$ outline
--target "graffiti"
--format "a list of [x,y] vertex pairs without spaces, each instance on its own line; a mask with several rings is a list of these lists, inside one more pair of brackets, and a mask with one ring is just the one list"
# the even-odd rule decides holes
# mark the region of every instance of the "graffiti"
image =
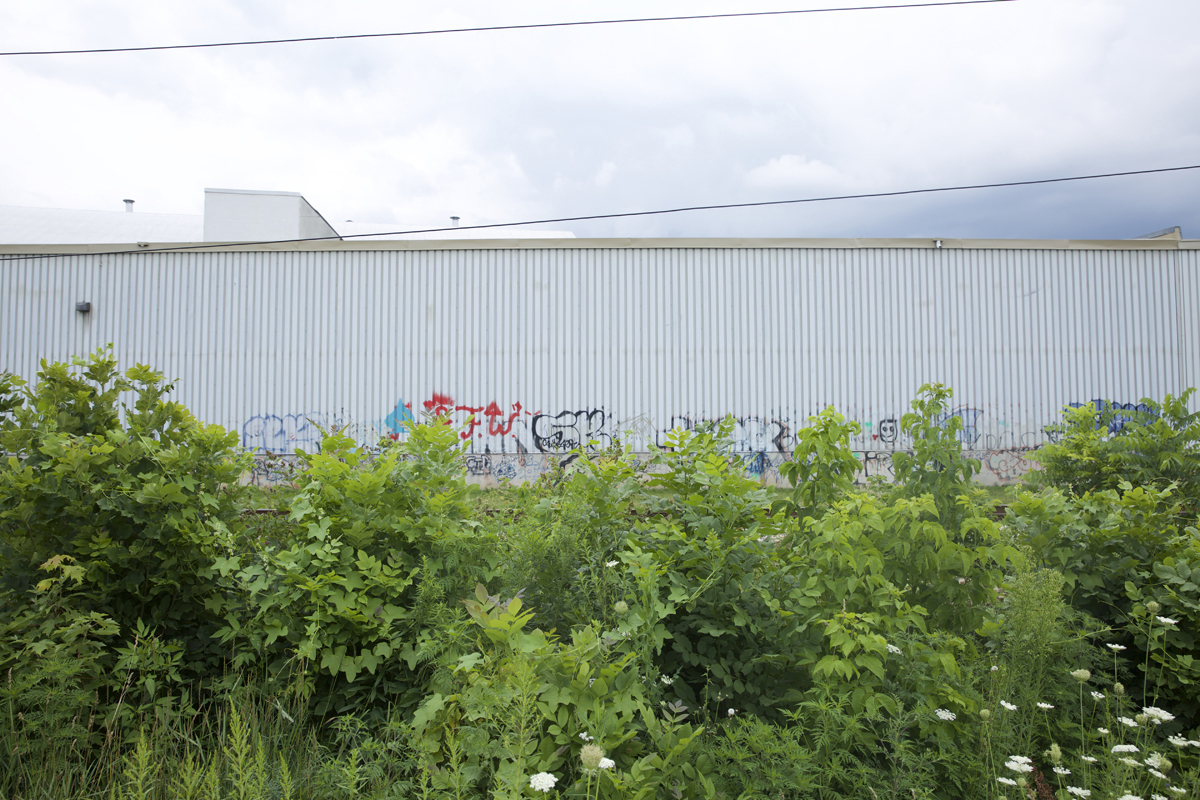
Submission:
[[[756,417],[735,418],[735,426],[731,436],[733,450],[739,452],[772,452],[787,453],[792,440],[789,423],[781,420]],[[669,426],[658,430],[655,443],[660,447],[665,446],[665,438],[673,429],[680,428],[691,431],[703,423],[719,424],[722,418],[702,418],[683,415],[671,417]]]
[[[1104,426],[1104,420],[1107,415],[1107,431],[1111,434],[1121,433],[1129,422],[1135,421],[1138,417],[1146,414],[1155,415],[1154,408],[1146,403],[1124,403],[1103,399],[1094,399],[1089,402],[1076,402],[1068,403],[1069,408],[1082,408],[1090,405],[1094,410],[1096,415],[1096,428],[1099,429]],[[1120,411],[1129,411],[1134,413],[1121,415]],[[1047,430],[1048,435],[1052,432]]]
[[1015,448],[1017,449],[986,451],[980,460],[982,468],[988,472],[999,483],[1010,482],[1020,477],[1031,470],[1039,468],[1038,463],[1026,457],[1033,448]]
[[399,398],[393,411],[384,418],[382,427],[387,431],[389,436],[394,440],[398,439],[400,435],[406,432],[407,426],[415,421],[411,409],[411,404]]
[[308,451],[317,450],[322,435],[317,425],[313,423],[312,417],[321,418],[321,414],[263,415],[252,417],[242,426],[242,446],[254,453],[265,454],[292,453],[298,448]]
[[863,465],[860,473],[856,478],[856,483],[864,483],[871,478],[881,478],[889,482],[894,481],[894,471],[891,451],[875,451],[871,450],[858,453]]
[[894,445],[897,439],[899,431],[899,426],[895,418],[888,418],[879,421],[877,438],[885,445]]
[[532,420],[531,429],[534,446],[541,452],[561,453],[569,451],[594,440],[600,442],[600,447],[605,447],[611,441],[611,437],[603,431],[606,419],[604,409],[592,409],[594,410],[564,411],[556,415],[542,414],[535,415]]
[[963,406],[940,416],[937,420],[937,424],[944,426],[951,419],[956,417],[962,420],[962,425],[957,435],[958,440],[966,447],[970,447],[977,441],[980,435],[976,423],[978,419],[984,412],[980,409]]

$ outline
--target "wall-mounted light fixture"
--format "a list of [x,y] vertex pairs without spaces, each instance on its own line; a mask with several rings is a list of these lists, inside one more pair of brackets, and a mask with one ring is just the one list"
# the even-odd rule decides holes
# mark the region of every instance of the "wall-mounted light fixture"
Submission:
[[90,301],[77,301],[75,305],[75,311],[82,313],[90,313],[92,306]]

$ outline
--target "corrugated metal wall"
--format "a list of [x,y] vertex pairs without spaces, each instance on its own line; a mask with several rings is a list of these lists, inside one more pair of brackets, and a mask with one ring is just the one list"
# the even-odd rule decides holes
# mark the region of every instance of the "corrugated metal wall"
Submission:
[[[640,449],[674,426],[734,414],[748,469],[771,477],[797,426],[830,403],[865,427],[857,441],[868,471],[888,472],[888,451],[906,445],[894,426],[923,382],[941,381],[954,387],[956,412],[964,421],[964,443],[983,455],[986,479],[1008,480],[1028,467],[1022,453],[1039,443],[1062,405],[1102,399],[1131,404],[1200,383],[1200,251],[1171,249],[641,248],[542,247],[487,250],[437,249],[86,255],[0,262],[0,369],[33,378],[39,358],[62,360],[112,341],[122,364],[147,363],[180,380],[175,396],[202,419],[241,431],[245,445],[263,452],[314,446],[318,424],[346,424],[365,443],[402,430],[405,420],[427,407],[452,408],[461,422],[473,408],[478,423],[468,431],[475,452],[474,473],[521,478],[545,467],[541,454],[561,451],[577,441],[621,435]],[[92,301],[91,314],[76,313],[75,300]]]

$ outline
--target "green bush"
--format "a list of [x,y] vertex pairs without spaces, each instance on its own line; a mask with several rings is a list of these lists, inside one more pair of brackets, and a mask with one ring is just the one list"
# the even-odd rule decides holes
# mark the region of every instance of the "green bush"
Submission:
[[[30,602],[29,592],[39,581],[39,567],[55,558],[69,559],[82,570],[70,598],[72,612],[102,615],[119,627],[119,640],[129,647],[140,632],[152,631],[179,651],[184,669],[195,677],[219,674],[223,653],[213,636],[221,620],[209,610],[220,589],[206,576],[210,546],[227,538],[235,514],[238,480],[249,461],[237,451],[237,435],[199,422],[180,405],[165,398],[173,388],[160,373],[140,364],[121,374],[110,350],[99,350],[86,359],[73,359],[71,364],[43,362],[33,389],[11,375],[0,382],[0,450],[10,455],[0,466],[0,581],[21,603]],[[114,667],[115,653],[101,661]]]
[[1032,456],[1043,469],[1028,473],[1027,481],[1034,487],[1054,487],[1076,496],[1104,490],[1120,491],[1123,484],[1161,489],[1173,484],[1176,488],[1175,497],[1186,520],[1194,523],[1200,508],[1200,412],[1190,414],[1186,406],[1196,389],[1189,388],[1178,397],[1168,394],[1161,403],[1144,397],[1136,409],[1122,409],[1105,402],[1064,409],[1064,421],[1049,428],[1056,440],[1042,446]]
[[472,586],[490,577],[494,559],[492,541],[479,532],[467,500],[474,487],[465,484],[458,433],[439,419],[410,427],[407,440],[374,457],[338,431],[324,436],[320,453],[300,453],[305,468],[298,477],[299,489],[291,503],[292,538],[286,541],[264,541],[250,554],[234,550],[214,558],[212,571],[229,591],[219,604],[227,622],[220,635],[236,652],[235,665],[261,664],[273,674],[286,675],[304,695],[313,697],[315,714],[357,712],[378,718],[390,704],[413,709],[427,690],[422,668],[454,644],[445,635],[461,612],[456,599]]

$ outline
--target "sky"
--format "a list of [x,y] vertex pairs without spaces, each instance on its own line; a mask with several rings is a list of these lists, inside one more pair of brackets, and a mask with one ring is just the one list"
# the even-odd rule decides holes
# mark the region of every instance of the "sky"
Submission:
[[[141,212],[201,214],[204,187],[299,191],[328,219],[394,223],[397,230],[437,227],[457,214],[464,225],[1023,180],[1200,164],[1200,4],[1192,0],[1017,0],[979,5],[593,26],[155,52],[0,57],[0,204],[122,211],[125,197]],[[663,215],[543,226],[589,237],[705,237],[1129,238],[1178,224],[1187,238],[1200,238],[1200,170],[1076,183]],[[827,8],[855,4],[809,0],[608,0],[604,2],[345,0],[239,0],[181,3],[141,0],[43,0],[0,4],[0,51],[157,45],[688,14]]]

